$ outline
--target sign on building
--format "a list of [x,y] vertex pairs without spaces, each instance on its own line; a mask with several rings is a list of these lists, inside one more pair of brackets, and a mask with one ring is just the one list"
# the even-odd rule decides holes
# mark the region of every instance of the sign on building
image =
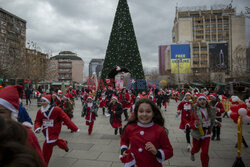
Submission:
[[228,44],[226,43],[212,43],[210,44],[209,45],[209,57],[210,71],[213,72],[225,72],[228,68]]
[[190,45],[188,44],[173,44],[175,45],[171,45],[171,73],[190,73],[191,71],[191,62],[190,49]]

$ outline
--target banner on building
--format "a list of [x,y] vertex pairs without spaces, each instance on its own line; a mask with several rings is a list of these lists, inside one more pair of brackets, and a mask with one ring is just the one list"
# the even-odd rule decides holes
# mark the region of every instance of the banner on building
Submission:
[[191,71],[191,62],[190,49],[190,45],[188,44],[174,44],[176,45],[171,45],[171,73],[190,73]]
[[209,57],[210,71],[213,72],[219,72],[224,71],[224,72],[228,70],[228,44],[226,43],[212,43],[210,44],[209,45]]

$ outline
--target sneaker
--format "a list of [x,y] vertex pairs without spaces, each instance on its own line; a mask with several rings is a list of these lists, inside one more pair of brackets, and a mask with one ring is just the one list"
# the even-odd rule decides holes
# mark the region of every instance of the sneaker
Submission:
[[187,152],[190,152],[191,150],[191,145],[189,143],[187,146]]
[[191,154],[191,157],[190,157],[192,161],[196,161],[195,160],[194,154]]

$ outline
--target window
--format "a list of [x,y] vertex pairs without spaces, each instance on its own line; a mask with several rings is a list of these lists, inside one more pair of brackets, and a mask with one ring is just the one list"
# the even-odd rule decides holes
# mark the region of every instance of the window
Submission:
[[207,57],[207,55],[205,54],[201,54],[201,58]]
[[198,54],[194,54],[193,57],[194,58],[198,58],[200,56]]
[[199,65],[199,61],[193,61],[193,64],[197,65],[198,63]]
[[201,47],[202,52],[203,51],[208,49],[205,47]]
[[205,60],[200,62],[202,63],[200,64],[207,64],[207,61]]
[[198,47],[194,47],[193,50],[195,51],[199,51],[199,48]]

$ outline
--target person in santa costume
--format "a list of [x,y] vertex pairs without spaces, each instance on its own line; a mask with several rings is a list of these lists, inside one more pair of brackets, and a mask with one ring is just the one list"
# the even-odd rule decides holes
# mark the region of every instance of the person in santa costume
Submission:
[[52,96],[52,102],[53,104],[52,105],[56,106],[60,106],[61,102],[61,100],[57,94],[58,93],[53,93]]
[[94,99],[92,95],[89,95],[84,105],[83,106],[82,117],[87,116],[85,117],[86,121],[86,126],[87,124],[89,126],[88,131],[89,136],[92,132],[94,124],[95,119],[96,120],[98,108],[97,104],[94,101]]
[[177,91],[175,91],[174,96],[174,98],[177,104],[179,97],[179,92]]
[[61,130],[62,126],[62,122],[64,122],[64,124],[68,126],[68,128],[75,132],[79,132],[80,130],[70,119],[67,115],[60,107],[51,105],[51,95],[49,94],[47,95],[46,95],[41,98],[42,102],[42,107],[38,110],[35,121],[34,128],[35,133],[40,133],[42,129],[42,131],[45,137],[45,140],[43,146],[43,155],[47,164],[49,164],[49,161],[51,157],[53,151],[53,147],[56,145],[67,152],[69,151],[69,149],[67,145],[67,141],[63,140],[64,139],[59,139],[59,137]]
[[101,97],[99,97],[99,101],[100,105],[99,103],[99,108],[101,108],[103,112],[103,115],[105,115],[105,111],[107,99],[107,96],[106,98],[104,91],[101,95]]
[[130,111],[132,114],[132,107],[134,103],[136,97],[135,96],[130,89],[129,91],[128,89],[128,93],[130,100]]
[[135,165],[139,167],[162,167],[162,162],[172,157],[173,155],[173,149],[168,138],[167,131],[164,127],[164,120],[159,109],[154,102],[146,98],[144,98],[139,100],[136,104],[135,109],[135,118],[131,121],[124,127],[123,132],[121,136],[121,154],[120,159],[126,166],[130,167]]
[[[12,120],[17,121],[19,106],[19,98],[21,95],[23,90],[22,87],[23,86],[17,85],[13,86],[7,86],[0,91],[0,117],[2,117],[6,119],[7,120]],[[33,132],[30,128],[30,126],[27,126],[27,122],[23,122],[22,125],[26,128],[28,135],[27,144],[33,147],[40,158],[44,163],[44,167],[48,165],[45,163],[43,155],[37,138]]]
[[191,118],[192,106],[193,102],[192,100],[191,93],[187,92],[184,97],[184,98],[179,104],[177,108],[177,114],[180,115],[181,113],[181,121],[179,127],[180,130],[185,132],[186,134],[187,147],[187,151],[189,151],[191,150],[190,133],[191,132],[190,125]]
[[166,91],[162,91],[162,95],[163,99],[162,103],[165,109],[165,113],[167,110],[167,100],[168,96],[167,98],[167,92]]
[[191,150],[191,160],[194,162],[195,158],[194,154],[199,152],[201,148],[200,160],[201,158],[202,167],[208,167],[209,161],[209,153],[208,155],[209,150],[209,146],[212,128],[213,128],[215,121],[215,117],[216,113],[215,108],[210,105],[207,100],[207,98],[204,93],[203,95],[202,93],[198,96],[196,105],[194,107],[193,114],[192,112],[190,125],[191,127],[191,134],[193,138],[193,146]]
[[3,167],[44,167],[44,165],[40,158],[33,148],[28,145],[27,142],[28,137],[28,133],[25,127],[21,124],[15,121],[11,120],[6,120],[2,117],[0,115],[0,166]]
[[111,99],[111,101],[108,107],[108,111],[110,115],[110,122],[111,126],[115,129],[114,133],[116,136],[119,128],[119,132],[121,136],[122,128],[122,121],[121,116],[123,112],[122,106],[121,103],[118,102],[118,98],[117,97],[113,95]]
[[70,85],[66,92],[69,96],[72,101],[74,101],[74,96],[75,98],[76,93],[75,89],[72,89],[74,88]]
[[73,113],[74,107],[72,101],[70,100],[70,96],[67,94],[66,94],[62,97],[61,101],[61,105],[58,107],[62,107],[61,108],[69,117],[71,120],[73,117]]
[[131,99],[130,99],[126,89],[122,89],[122,91],[120,95],[119,96],[119,101],[122,105],[123,110],[125,118],[125,121],[129,120],[128,119],[128,113],[127,111],[130,107],[130,103]]
[[148,99],[149,99],[155,103],[156,103],[156,100],[154,96],[153,91],[150,91],[148,95]]
[[219,98],[218,98],[216,93],[211,93],[209,96],[211,100],[210,103],[212,106],[216,108],[216,117],[215,124],[212,131],[212,138],[210,139],[214,140],[216,136],[217,137],[216,140],[220,140],[221,123],[222,121],[222,115],[225,111],[222,103],[220,102]]

